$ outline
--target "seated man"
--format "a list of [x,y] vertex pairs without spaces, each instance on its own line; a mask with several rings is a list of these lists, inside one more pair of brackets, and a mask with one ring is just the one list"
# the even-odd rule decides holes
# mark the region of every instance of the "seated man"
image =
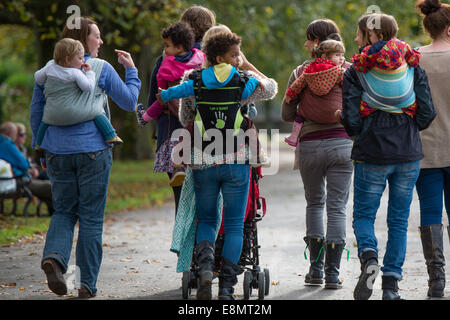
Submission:
[[23,176],[29,178],[30,180],[28,187],[34,196],[46,203],[50,213],[54,212],[53,211],[51,188],[51,183],[47,180],[40,180],[32,178],[28,175],[28,172],[30,165],[28,161],[19,150],[16,145],[15,142],[17,135],[17,126],[11,122],[5,122],[0,127],[0,158],[11,164],[14,176]]
[[25,124],[17,122],[15,124],[17,128],[17,137],[15,141],[16,146],[25,158],[27,159],[30,166],[28,173],[30,177],[43,180],[48,180],[47,172],[41,169],[40,165],[31,156],[29,156],[27,149],[25,145],[27,136]]

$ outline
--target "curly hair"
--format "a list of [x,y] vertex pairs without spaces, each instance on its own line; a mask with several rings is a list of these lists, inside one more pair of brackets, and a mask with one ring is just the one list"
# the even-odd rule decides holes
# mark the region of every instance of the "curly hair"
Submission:
[[204,43],[203,50],[207,58],[208,62],[212,65],[218,64],[216,58],[219,56],[224,56],[230,49],[234,45],[241,45],[241,37],[234,33],[226,32],[221,32],[216,34],[211,37]]
[[161,35],[163,39],[170,39],[175,46],[182,45],[185,50],[188,51],[192,49],[194,42],[194,34],[192,28],[187,23],[182,21],[177,22],[173,23],[167,28],[163,29]]
[[181,17],[181,21],[183,21],[189,24],[193,30],[195,37],[195,41],[201,41],[206,31],[216,24],[216,18],[215,13],[211,10],[205,7],[201,6],[192,6],[184,11]]

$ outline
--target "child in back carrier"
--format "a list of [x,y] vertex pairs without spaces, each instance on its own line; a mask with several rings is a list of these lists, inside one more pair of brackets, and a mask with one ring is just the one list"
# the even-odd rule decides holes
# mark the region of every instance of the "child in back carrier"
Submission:
[[[80,41],[68,38],[64,38],[57,43],[54,50],[54,59],[48,62],[45,67],[39,70],[35,74],[35,81],[40,84],[45,84],[46,103],[59,103],[54,99],[70,93],[65,90],[73,90],[73,87],[68,87],[61,90],[49,88],[53,85],[49,83],[48,78],[52,78],[63,83],[68,83],[75,82],[79,88],[84,92],[89,92],[93,90],[96,84],[95,74],[90,65],[84,62],[84,48]],[[120,144],[124,142],[119,138],[103,110],[103,111],[93,118],[97,126],[106,142],[116,144]],[[39,126],[36,143],[36,149],[39,150],[47,128],[49,124],[42,121]],[[57,123],[50,123],[53,125],[66,125],[66,123]],[[75,118],[71,124],[79,123]],[[66,117],[70,118],[72,116],[67,113]],[[52,112],[47,107],[46,112]]]
[[[176,84],[181,78],[186,70],[201,68],[202,65],[206,58],[203,52],[193,47],[194,41],[194,34],[191,28],[186,22],[180,21],[174,23],[162,31],[162,36],[165,47],[164,54],[166,55],[157,74],[157,79],[158,87],[162,89],[167,89],[172,84]],[[173,100],[169,102],[170,105],[160,104],[157,99],[146,111],[142,105],[138,105],[136,112],[139,124],[143,126],[153,119],[157,119],[164,111],[171,112],[177,117],[179,100]],[[174,169],[170,181],[172,187],[182,185],[185,175],[185,169],[183,165],[174,164]]]
[[[368,31],[369,40],[371,44],[363,48],[360,54],[355,54],[352,58],[352,64],[357,71],[362,84],[367,92],[362,98],[360,102],[360,114],[361,120],[377,110],[398,113],[404,113],[414,118],[417,111],[417,105],[414,94],[406,95],[402,97],[388,97],[389,89],[396,94],[398,88],[394,84],[394,80],[401,84],[400,75],[408,74],[408,67],[415,68],[419,65],[420,57],[420,53],[404,41],[393,37],[388,39],[384,39],[381,29],[373,29]],[[384,83],[384,96],[381,98],[397,99],[397,105],[388,106],[379,101],[370,94],[375,88],[370,84],[376,80],[368,71],[372,71],[377,73],[376,81],[381,78]],[[341,123],[342,119],[341,110],[336,110],[336,119]],[[413,69],[409,69],[410,74]]]
[[[227,33],[232,34],[231,29],[225,25],[219,23],[219,25],[211,27],[205,34],[202,42],[205,44],[212,37],[220,33]],[[248,104],[241,107],[241,113],[253,121],[257,116],[257,110],[254,102]],[[263,165],[262,166],[266,167],[270,166],[270,158],[266,154],[264,150],[260,144],[259,147],[259,152],[258,156],[259,158],[255,166]],[[236,66],[237,69],[241,68],[243,64],[246,59],[243,53],[241,51]],[[208,69],[211,65],[209,61],[205,60],[203,67]],[[253,128],[256,130],[256,127]]]
[[[324,40],[313,50],[312,54],[315,60],[307,66],[302,74],[287,90],[284,98],[286,103],[297,97],[306,87],[309,87],[313,93],[320,96],[325,95],[336,85],[341,85],[345,70],[342,66],[345,61],[345,49],[344,45],[341,41],[333,40]],[[315,113],[308,112],[308,110],[303,110],[299,108],[293,126],[292,132],[290,136],[285,138],[285,142],[292,146],[296,146],[298,142],[298,138],[305,118],[320,123],[324,123],[328,122]]]
[[[419,65],[420,53],[410,47],[410,45],[404,41],[393,37],[390,39],[384,39],[380,29],[369,30],[369,39],[372,45],[364,48],[361,53],[353,56],[352,61],[356,70],[363,74],[367,74],[370,70],[403,73],[408,66],[414,68]],[[361,117],[363,118],[378,109],[375,105],[380,106],[382,110],[382,105],[372,99],[368,100],[365,97],[361,102]],[[399,105],[400,109],[407,114],[414,117],[417,107],[415,100],[411,97],[410,99],[405,101]],[[392,82],[385,82],[387,87]],[[389,81],[393,79],[385,79]],[[363,85],[367,82],[363,81]],[[366,83],[369,84],[370,80]],[[390,108],[393,110],[396,108]],[[380,73],[387,74],[382,72]]]

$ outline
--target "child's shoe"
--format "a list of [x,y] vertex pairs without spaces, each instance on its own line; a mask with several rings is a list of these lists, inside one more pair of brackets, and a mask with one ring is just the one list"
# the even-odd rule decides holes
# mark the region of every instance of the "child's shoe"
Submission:
[[184,165],[180,166],[174,166],[174,170],[173,172],[169,183],[171,187],[177,187],[182,186],[184,180],[186,175]]
[[118,145],[123,143],[123,141],[120,137],[116,136],[114,137],[105,141],[108,143],[111,143],[115,145]]
[[287,143],[291,146],[296,147],[298,143],[298,139],[303,123],[298,122],[294,121],[291,135],[285,138],[285,142]]
[[144,107],[140,102],[137,106],[136,110],[136,114],[137,120],[139,124],[141,127],[147,124],[148,123],[145,119],[144,121],[143,115],[146,111]]

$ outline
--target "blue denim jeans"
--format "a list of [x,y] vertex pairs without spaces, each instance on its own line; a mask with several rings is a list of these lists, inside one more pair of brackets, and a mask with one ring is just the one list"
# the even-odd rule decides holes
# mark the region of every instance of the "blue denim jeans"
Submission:
[[237,264],[241,254],[243,238],[243,226],[249,188],[249,177],[250,169],[249,165],[239,164],[223,164],[203,170],[193,170],[194,185],[198,224],[196,238],[196,242],[207,241],[215,243],[216,239],[216,229],[221,217],[222,212],[217,212],[217,204],[219,192],[222,191],[224,210],[224,220],[225,238],[222,252],[222,256],[231,262]]
[[420,218],[421,226],[425,226],[435,224],[442,224],[443,203],[445,203],[446,211],[450,221],[450,167],[443,168],[421,169],[419,177],[416,184],[416,188],[420,203]]
[[46,152],[47,168],[52,187],[54,212],[52,216],[45,244],[42,261],[48,258],[54,258],[62,267],[63,273],[67,272],[72,247],[75,225],[79,220],[79,230],[76,251],[76,264],[79,268],[81,285],[93,293],[97,292],[96,283],[102,259],[102,237],[104,212],[107,196],[107,190],[112,162],[112,150],[108,148],[97,152],[63,155]]
[[387,276],[393,276],[400,281],[402,277],[402,268],[406,253],[408,221],[413,193],[414,187],[418,177],[420,169],[420,161],[390,165],[380,165],[364,163],[356,163],[354,173],[354,200],[353,227],[357,242],[358,248],[358,255],[361,257],[362,252],[369,250],[378,252],[377,243],[377,239],[375,235],[374,224],[377,212],[380,205],[380,200],[386,186],[386,182],[389,182],[389,194],[387,218],[387,224],[388,238],[382,268],[383,274]]

